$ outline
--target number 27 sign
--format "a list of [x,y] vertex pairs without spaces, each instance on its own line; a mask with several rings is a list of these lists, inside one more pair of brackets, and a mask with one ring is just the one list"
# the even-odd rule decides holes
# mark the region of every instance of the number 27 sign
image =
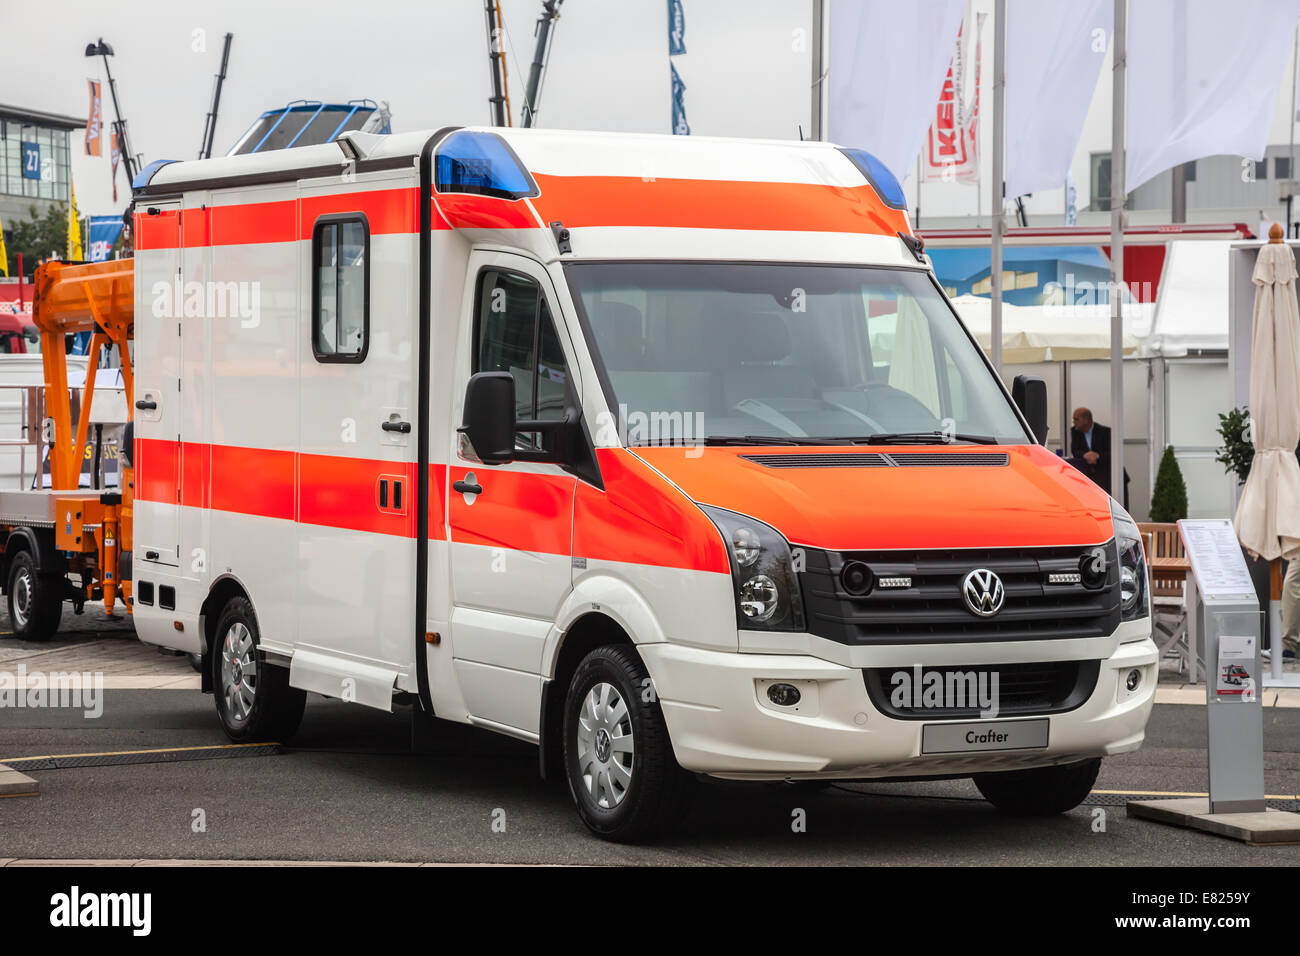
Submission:
[[23,165],[23,177],[29,179],[41,179],[40,143],[23,141],[22,145]]

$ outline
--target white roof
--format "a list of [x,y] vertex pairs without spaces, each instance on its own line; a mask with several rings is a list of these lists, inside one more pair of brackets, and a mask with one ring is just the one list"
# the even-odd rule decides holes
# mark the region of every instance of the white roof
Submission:
[[[1003,361],[1012,364],[1029,364],[1046,361],[1071,361],[1108,358],[1110,353],[1110,304],[1017,306],[1004,302],[1002,306],[1002,323]],[[991,345],[991,299],[982,296],[962,295],[952,301],[967,328],[987,352]],[[1125,303],[1123,350],[1125,355],[1137,355],[1140,341],[1133,331],[1144,320],[1144,307],[1134,303]]]

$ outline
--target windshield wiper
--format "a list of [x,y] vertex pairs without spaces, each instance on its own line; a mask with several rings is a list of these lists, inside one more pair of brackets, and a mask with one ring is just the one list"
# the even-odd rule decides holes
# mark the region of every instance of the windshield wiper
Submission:
[[927,432],[903,432],[874,434],[858,441],[865,444],[947,444],[958,441],[979,444],[988,444],[995,445],[1000,443],[998,439],[991,436],[962,433],[946,433],[935,430]]

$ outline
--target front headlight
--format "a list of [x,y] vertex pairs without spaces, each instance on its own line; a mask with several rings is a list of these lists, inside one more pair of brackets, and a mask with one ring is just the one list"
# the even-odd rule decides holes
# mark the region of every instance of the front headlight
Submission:
[[735,592],[738,626],[743,629],[760,630],[800,631],[804,629],[804,616],[801,595],[789,545],[783,536],[769,525],[744,515],[714,507],[700,505],[702,509],[718,527],[728,550]]
[[1132,517],[1112,498],[1111,507],[1113,525],[1119,556],[1119,572],[1121,599],[1121,620],[1126,621],[1139,619],[1149,615],[1148,579],[1141,534]]

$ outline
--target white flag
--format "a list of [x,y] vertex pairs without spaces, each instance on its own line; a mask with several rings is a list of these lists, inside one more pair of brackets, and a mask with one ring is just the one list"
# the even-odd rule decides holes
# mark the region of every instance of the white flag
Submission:
[[833,0],[831,7],[829,78],[829,138],[840,145],[864,149],[876,156],[901,181],[908,175],[925,139],[943,84],[964,10],[965,0],[935,0],[925,3],[900,3],[895,0]]
[[973,184],[979,183],[978,141],[979,95],[982,25],[986,15],[978,14],[976,27],[974,93],[970,98],[966,95],[965,80],[967,69],[964,42],[964,26],[959,32],[954,51],[921,155],[921,177],[923,182],[959,182]]
[[1129,5],[1126,187],[1129,192],[1171,167],[1203,157],[1226,154],[1262,160],[1300,13],[1300,0],[1142,0]]
[[1006,195],[1009,199],[1042,190],[1059,188],[1066,178],[1098,80],[1113,27],[1113,0],[1077,0],[1070,4],[1045,3],[1040,0],[1009,0],[1007,11],[1006,98]]

